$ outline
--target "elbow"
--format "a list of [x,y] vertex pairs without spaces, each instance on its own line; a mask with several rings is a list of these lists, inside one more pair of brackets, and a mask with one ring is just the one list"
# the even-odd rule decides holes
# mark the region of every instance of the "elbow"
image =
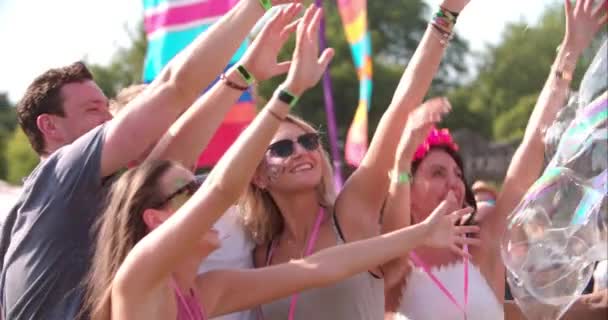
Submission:
[[201,92],[194,91],[188,84],[191,83],[187,72],[181,68],[176,67],[174,62],[167,67],[155,81],[156,86],[160,88],[171,96],[172,100],[176,102],[175,105],[185,105],[189,106],[198,96]]

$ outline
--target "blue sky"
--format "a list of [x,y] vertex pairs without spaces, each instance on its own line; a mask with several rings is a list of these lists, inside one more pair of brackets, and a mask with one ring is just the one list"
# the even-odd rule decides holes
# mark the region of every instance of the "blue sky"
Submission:
[[[141,2],[137,0],[0,0],[0,37],[3,45],[0,51],[0,92],[8,92],[11,101],[17,101],[34,77],[48,68],[64,65],[83,58],[96,63],[107,63],[116,49],[130,43],[124,26],[133,26],[141,19],[142,11]],[[523,20],[534,23],[545,6],[558,0],[472,0],[457,23],[457,32],[471,43],[473,49],[482,49],[486,43],[496,43],[506,22]],[[439,4],[441,0],[424,0],[433,6]]]

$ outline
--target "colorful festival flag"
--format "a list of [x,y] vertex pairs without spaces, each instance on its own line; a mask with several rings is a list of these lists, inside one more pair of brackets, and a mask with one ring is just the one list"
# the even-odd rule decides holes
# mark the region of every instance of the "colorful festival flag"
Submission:
[[[143,0],[144,12],[144,25],[148,41],[147,54],[144,69],[144,82],[149,84],[172,58],[217,21],[236,4],[239,0]],[[253,119],[256,113],[252,92],[246,91],[230,111],[207,147],[201,155],[197,164],[198,168],[213,166],[238,136]],[[238,61],[247,49],[248,41],[245,41],[237,51],[230,61],[227,70]]]
[[348,132],[345,147],[345,159],[350,165],[359,166],[367,150],[368,144],[368,114],[372,92],[372,75],[371,42],[370,35],[368,30],[367,11],[367,0],[338,0],[338,6],[344,27],[347,40],[350,45],[355,67],[356,67],[360,84],[359,85],[359,103],[353,120]]

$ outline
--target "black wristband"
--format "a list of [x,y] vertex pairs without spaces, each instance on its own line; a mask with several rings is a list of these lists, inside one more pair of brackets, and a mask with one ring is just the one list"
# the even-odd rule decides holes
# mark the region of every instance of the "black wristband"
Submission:
[[300,98],[290,92],[284,88],[280,88],[277,97],[279,100],[285,103],[290,107],[294,107],[297,103],[299,99]]

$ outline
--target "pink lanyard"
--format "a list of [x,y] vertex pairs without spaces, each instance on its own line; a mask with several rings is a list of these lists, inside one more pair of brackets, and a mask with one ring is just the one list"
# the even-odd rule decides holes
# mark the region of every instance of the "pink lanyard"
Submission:
[[[467,319],[466,310],[468,303],[468,290],[469,282],[468,280],[469,276],[468,271],[469,259],[466,257],[463,258],[464,266],[464,305],[461,305],[451,293],[435,275],[431,271],[428,265],[424,263],[418,255],[412,251],[409,255],[411,260],[413,261],[415,265],[423,269],[423,270],[431,279],[451,302],[462,312],[465,320]],[[466,244],[464,247],[464,251],[468,254],[468,247]]]
[[[320,208],[316,219],[314,227],[311,233],[307,244],[306,249],[304,256],[307,256],[311,254],[317,239],[321,224],[323,220],[325,212],[323,208]],[[290,300],[289,314],[288,319],[293,320],[294,318],[295,310],[298,294],[293,294]],[[267,266],[270,265],[273,253],[276,248],[278,243],[274,240],[269,252],[268,257],[266,264]]]

